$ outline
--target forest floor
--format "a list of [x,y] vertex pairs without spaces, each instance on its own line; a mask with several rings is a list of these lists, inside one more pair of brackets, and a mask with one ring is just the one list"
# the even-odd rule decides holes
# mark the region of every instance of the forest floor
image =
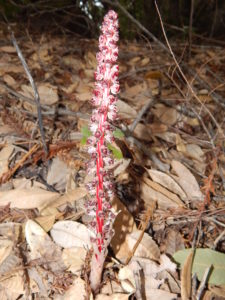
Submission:
[[[113,206],[120,211],[115,223],[115,232],[105,266],[101,290],[95,298],[99,300],[132,299],[220,299],[225,295],[225,129],[225,68],[224,48],[193,44],[189,62],[185,55],[185,45],[178,41],[170,44],[186,77],[180,74],[173,58],[154,43],[141,42],[120,42],[119,66],[121,90],[118,103],[119,119],[115,126],[125,134],[116,139],[117,154],[122,151],[123,156],[117,159],[113,168],[115,177],[116,193]],[[84,206],[86,195],[85,182],[88,178],[84,168],[88,158],[85,145],[80,142],[86,131],[92,109],[89,101],[92,97],[98,45],[96,40],[86,40],[71,36],[63,36],[15,34],[17,42],[23,54],[39,92],[47,153],[40,132],[40,120],[37,116],[37,107],[32,88],[10,37],[0,32],[0,136],[1,140],[0,165],[0,299],[58,299],[92,299],[92,295],[88,294],[88,249],[89,243]]]

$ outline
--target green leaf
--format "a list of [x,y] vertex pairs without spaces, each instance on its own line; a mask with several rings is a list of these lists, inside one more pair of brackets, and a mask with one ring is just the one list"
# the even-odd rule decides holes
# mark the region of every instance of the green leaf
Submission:
[[121,151],[121,150],[115,147],[111,144],[108,144],[107,146],[109,150],[111,150],[115,158],[120,159],[124,158],[123,157],[123,155]]
[[[192,274],[195,273],[197,274],[199,280],[201,281],[203,277],[205,270],[212,265],[212,270],[210,274],[209,273],[208,283],[216,285],[221,285],[225,284],[225,254],[220,252],[215,251],[210,249],[204,249],[200,248],[195,250],[195,252],[192,267]],[[177,252],[173,255],[174,260],[182,267],[187,257],[192,250],[193,249],[185,249]]]
[[91,132],[88,127],[89,126],[83,126],[81,129],[81,134],[82,132],[83,136],[87,138],[91,136],[92,133]]
[[118,139],[122,139],[124,137],[124,133],[119,129],[117,127],[117,129],[113,131],[113,136]]
[[80,145],[86,145],[87,141],[87,137],[83,136],[80,143],[82,144]]
[[82,137],[81,141],[81,145],[85,145],[87,142],[88,136],[89,138],[92,134],[88,127],[89,126],[84,126],[81,128],[81,132],[83,136]]

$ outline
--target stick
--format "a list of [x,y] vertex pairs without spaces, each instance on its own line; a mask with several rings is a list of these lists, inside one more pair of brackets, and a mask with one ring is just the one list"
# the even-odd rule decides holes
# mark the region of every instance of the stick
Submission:
[[138,113],[136,118],[135,119],[132,124],[131,123],[128,127],[131,133],[132,132],[135,130],[135,129],[137,125],[141,120],[143,116],[149,109],[151,107],[155,104],[156,100],[154,99],[150,99],[141,109]]
[[193,21],[194,5],[194,0],[191,0],[190,18],[189,19],[189,57],[188,57],[190,61],[191,56],[192,40],[192,33]]
[[42,115],[41,110],[40,97],[35,83],[29,69],[24,57],[18,45],[13,32],[12,31],[11,36],[12,42],[14,46],[15,47],[19,58],[23,66],[31,85],[34,93],[34,98],[37,108],[38,117],[38,121],[40,132],[42,142],[43,146],[46,156],[48,155],[48,149],[45,141],[45,137],[43,125]]
[[211,265],[206,269],[204,274],[200,285],[197,292],[196,299],[196,300],[200,300],[203,292],[205,288],[206,283],[207,285],[208,278],[212,269],[212,265]]

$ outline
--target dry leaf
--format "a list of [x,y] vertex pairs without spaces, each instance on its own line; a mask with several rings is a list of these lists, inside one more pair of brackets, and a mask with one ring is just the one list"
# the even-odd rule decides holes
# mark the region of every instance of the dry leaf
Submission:
[[24,280],[24,271],[20,270],[22,271],[13,272],[9,275],[11,276],[2,277],[1,280],[1,286],[5,289],[10,293],[23,294],[25,293]]
[[146,82],[142,82],[144,83],[140,83],[136,85],[134,85],[130,87],[127,86],[125,92],[123,93],[124,97],[129,98],[135,97],[136,96],[140,94],[141,93],[142,93],[148,89]]
[[55,187],[58,191],[61,190],[65,189],[69,175],[71,171],[67,166],[67,164],[57,157],[55,157],[54,159],[53,157],[52,163],[48,171],[47,178],[47,183],[50,185],[55,185]]
[[73,248],[68,248],[63,250],[62,258],[65,265],[68,271],[70,271],[74,274],[78,275],[80,273],[85,262],[87,251],[85,248],[81,247],[71,247]]
[[134,270],[129,267],[131,266],[124,266],[124,267],[120,269],[118,274],[118,278],[121,282],[121,284],[123,288],[126,292],[131,294],[135,292],[136,288],[134,276]]
[[150,141],[152,140],[151,135],[151,133],[147,126],[143,124],[139,123],[138,123],[134,131],[135,137],[136,137],[145,141]]
[[76,90],[76,95],[78,100],[81,101],[86,101],[91,99],[93,94],[93,86],[91,84],[83,83],[85,82],[80,82]]
[[[144,233],[144,235],[135,252],[134,255],[135,256],[153,259],[158,260],[160,256],[160,252],[158,247],[154,240],[146,233]],[[142,231],[141,230],[137,230],[129,234],[127,233],[125,237],[125,241],[121,244],[119,249],[116,253],[116,258],[122,261],[126,260],[132,253],[132,251],[137,241],[142,233]]]
[[169,143],[175,144],[176,142],[176,134],[173,132],[166,131],[168,132],[155,133],[155,136],[160,138],[165,141]]
[[204,153],[200,147],[201,146],[199,146],[195,144],[187,144],[186,147],[186,151],[185,153],[187,156],[197,160],[201,162],[204,160]]
[[24,70],[22,66],[20,65],[16,66],[18,65],[7,63],[0,63],[0,74],[1,76],[6,73],[20,73],[20,74],[24,72]]
[[135,224],[133,216],[131,215],[127,209],[117,197],[113,197],[113,208],[117,211],[119,212],[115,220],[113,227],[115,231],[115,233],[111,241],[111,244],[112,248],[118,259],[122,259],[122,258],[126,259],[128,253],[126,251],[126,245],[124,245],[126,237],[128,234],[137,230],[136,224]]
[[79,247],[86,247],[91,248],[91,243],[89,238],[89,234],[88,230],[86,226],[80,223],[72,221],[60,221],[56,223],[55,223],[51,231],[51,235],[54,241],[59,245],[64,248]]
[[17,84],[14,78],[8,74],[5,74],[3,77],[4,82],[10,86],[15,86]]
[[11,46],[2,46],[1,48],[0,46],[0,51],[8,53],[12,54],[10,53],[16,53],[16,51],[15,47]]
[[8,222],[6,223],[1,223],[0,226],[0,236],[3,237],[4,240],[10,240],[14,242],[17,242],[21,233],[21,229],[22,225],[20,223]]
[[176,194],[173,193],[164,188],[159,184],[150,180],[151,179],[145,178],[144,177],[143,181],[156,191],[164,195],[174,202],[178,204],[180,206],[184,206],[183,203]]
[[96,54],[95,54],[92,52],[88,51],[87,54],[86,52],[84,57],[86,62],[86,66],[87,68],[91,68],[95,70],[97,66]]
[[144,182],[141,182],[140,189],[141,187],[141,197],[145,203],[146,207],[151,206],[156,202],[159,208],[159,209],[166,210],[170,208],[176,208],[180,206],[175,202],[161,193],[155,190],[148,185]]
[[78,70],[84,68],[84,64],[83,64],[81,59],[79,58],[74,57],[74,55],[67,55],[69,56],[64,56],[61,58],[63,63],[67,66],[70,66],[68,67],[72,68],[77,71]]
[[193,256],[194,255],[194,251],[191,251],[186,260],[181,271],[181,294],[182,300],[189,300],[191,296],[191,282],[192,276],[191,276]]
[[176,136],[176,147],[178,152],[186,153],[186,147],[182,139],[178,133]]
[[30,188],[32,189],[17,189],[6,191],[0,191],[0,206],[3,206],[9,204],[11,208],[28,209],[38,208],[44,205],[45,204],[50,203],[58,198],[59,198],[59,194],[54,192],[47,191],[42,189],[34,188]]
[[134,256],[129,264],[131,267],[131,269],[134,261],[135,263],[135,269],[136,267],[136,263],[137,261],[143,270],[145,275],[146,276],[154,276],[155,278],[155,275],[165,270],[169,271],[173,273],[176,271],[177,267],[177,265],[171,261],[169,257],[168,257],[164,254],[163,253],[160,257],[159,263],[149,259],[150,258],[145,258]]
[[0,274],[2,273],[1,268],[2,263],[8,258],[11,253],[13,248],[13,242],[9,240],[0,240],[1,241],[0,248]]
[[[57,103],[59,99],[58,96],[58,91],[56,86],[52,86],[51,84],[47,83],[43,84],[40,84],[38,87],[38,91],[40,98],[40,100],[41,104],[50,105]],[[23,95],[28,97],[32,99],[34,98],[33,91],[32,87],[29,85],[22,85],[21,88],[22,88],[22,92],[21,92]]]
[[145,66],[150,62],[150,58],[148,57],[146,57],[142,59],[140,63],[141,66]]
[[106,281],[106,282],[102,287],[100,291],[100,294],[110,295],[116,293],[123,293],[124,291],[119,281],[120,280],[116,281],[112,280],[114,281]]
[[173,300],[178,299],[178,295],[173,293],[171,293],[168,291],[166,291],[158,289],[151,289],[146,291],[146,300]]
[[171,163],[173,169],[176,173],[179,176],[177,177],[172,176],[174,177],[174,178],[182,188],[185,192],[189,199],[190,200],[202,200],[203,198],[203,196],[200,190],[200,188],[197,181],[191,172],[181,163],[179,161],[173,160]]
[[174,193],[178,195],[183,200],[187,199],[186,198],[186,194],[185,193],[176,181],[169,175],[160,171],[152,169],[146,169],[149,174],[153,180],[154,181],[160,184]]
[[164,124],[172,126],[176,123],[179,116],[179,113],[173,108],[169,108],[161,104],[157,104],[154,109],[152,109],[153,114],[156,115],[159,120]]
[[119,116],[122,120],[123,118],[126,119],[135,118],[137,114],[136,110],[134,109],[129,105],[123,101],[119,100],[117,101],[117,105],[119,113]]
[[8,167],[9,162],[9,158],[10,158],[15,148],[15,147],[11,145],[8,145],[4,147],[0,152],[0,177],[9,170]]
[[213,286],[209,285],[209,290],[215,295],[220,297],[224,297],[225,299],[225,286]]
[[49,201],[46,205],[43,203],[41,210],[48,208],[55,208],[60,206],[66,203],[72,203],[79,200],[87,195],[87,191],[85,187],[79,187],[77,188],[69,191],[60,197],[56,198],[55,201]]
[[161,252],[168,254],[171,256],[176,252],[179,250],[185,249],[184,239],[183,238],[179,231],[175,230],[171,228],[168,228],[167,232],[166,237],[160,247]]
[[31,251],[30,252],[31,259],[37,259],[42,258],[51,270],[53,272],[61,272],[65,271],[65,266],[62,260],[62,253],[60,248],[54,243],[46,232],[35,222],[31,220],[26,221],[25,230],[25,237]]
[[[54,299],[57,300],[87,300],[86,284],[85,281],[78,277],[78,278],[75,279],[72,286],[62,295],[55,295]],[[91,296],[90,300],[93,299]]]
[[42,216],[35,218],[35,222],[39,224],[44,230],[46,232],[50,231],[53,226],[55,222],[56,217],[55,214],[51,214],[53,215]]

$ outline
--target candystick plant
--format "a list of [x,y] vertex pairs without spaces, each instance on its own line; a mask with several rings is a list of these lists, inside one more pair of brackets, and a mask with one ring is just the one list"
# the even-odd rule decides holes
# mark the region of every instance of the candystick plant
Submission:
[[91,118],[89,127],[92,135],[87,139],[87,144],[88,152],[91,157],[87,165],[88,174],[92,174],[93,180],[87,184],[87,188],[89,196],[86,206],[87,213],[91,218],[89,225],[90,237],[93,247],[93,254],[91,262],[90,282],[92,290],[95,291],[99,288],[104,263],[107,253],[107,249],[113,235],[113,225],[116,215],[111,203],[113,195],[113,175],[110,168],[114,161],[112,155],[113,128],[111,124],[117,117],[117,110],[116,105],[117,99],[116,95],[119,91],[118,72],[118,65],[115,64],[118,57],[118,49],[117,42],[119,38],[118,31],[118,15],[111,9],[104,18],[101,28],[101,34],[99,40],[99,51],[96,56],[98,64],[95,74],[95,87],[91,102],[94,107]]

